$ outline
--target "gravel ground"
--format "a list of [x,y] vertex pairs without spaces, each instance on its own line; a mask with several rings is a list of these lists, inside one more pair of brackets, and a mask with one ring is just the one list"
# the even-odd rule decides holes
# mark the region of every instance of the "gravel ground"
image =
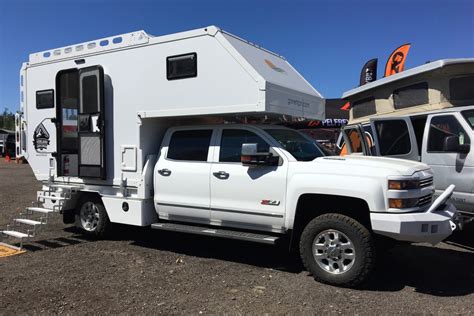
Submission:
[[[384,314],[454,313],[467,314],[474,312],[474,228],[457,236],[452,240],[434,247],[427,245],[399,246],[379,258],[378,267],[370,281],[360,289],[343,289],[315,282],[295,258],[290,258],[282,248],[242,242],[155,231],[149,229],[117,226],[113,235],[106,240],[97,241],[85,239],[73,227],[62,224],[61,217],[56,217],[33,242],[27,244],[28,253],[0,259],[0,314],[73,313],[83,314],[90,313],[110,314],[123,313],[198,314],[247,313],[260,314],[264,313],[293,314],[305,313]],[[0,227],[4,226],[24,207],[29,206],[40,186],[35,180],[28,165],[18,165],[0,160]]]

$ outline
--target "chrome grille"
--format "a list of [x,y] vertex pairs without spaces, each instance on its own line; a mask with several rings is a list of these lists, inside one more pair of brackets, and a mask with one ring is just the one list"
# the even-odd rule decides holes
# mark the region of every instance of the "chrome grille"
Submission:
[[420,189],[421,188],[433,185],[433,177],[428,177],[430,178],[422,179],[419,181],[420,185]]
[[418,199],[417,206],[420,207],[431,203],[432,199],[432,194],[428,194],[428,195],[423,196]]

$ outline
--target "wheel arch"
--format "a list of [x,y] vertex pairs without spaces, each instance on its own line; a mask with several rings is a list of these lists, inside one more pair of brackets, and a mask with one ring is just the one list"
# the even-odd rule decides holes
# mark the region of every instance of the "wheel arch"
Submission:
[[328,194],[305,193],[300,195],[297,201],[290,241],[290,251],[298,248],[299,238],[305,226],[314,218],[321,215],[331,213],[337,213],[345,215],[358,221],[368,229],[371,230],[370,213],[369,204],[363,198]]

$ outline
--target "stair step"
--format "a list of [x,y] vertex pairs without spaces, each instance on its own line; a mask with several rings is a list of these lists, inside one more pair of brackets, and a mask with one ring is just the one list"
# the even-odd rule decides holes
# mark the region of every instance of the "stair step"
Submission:
[[25,219],[19,218],[21,219],[14,219],[15,222],[33,226],[45,224],[41,222],[29,219]]
[[281,237],[265,234],[245,232],[233,230],[218,228],[214,228],[182,224],[172,223],[155,223],[151,225],[151,228],[159,230],[179,232],[218,237],[241,240],[249,241],[267,244],[275,244]]
[[4,231],[0,231],[2,233],[6,235],[21,239],[31,237],[28,234],[16,231],[8,230]]
[[42,195],[38,195],[38,198],[41,199],[58,200],[58,201],[62,200],[66,200],[66,198],[64,197],[56,196]]
[[49,188],[67,189],[71,191],[75,190],[79,190],[83,187],[79,186],[72,185],[60,184],[51,184],[46,186]]
[[48,213],[52,213],[55,211],[51,209],[49,209],[38,207],[27,207],[27,210],[34,212],[42,213],[46,214]]

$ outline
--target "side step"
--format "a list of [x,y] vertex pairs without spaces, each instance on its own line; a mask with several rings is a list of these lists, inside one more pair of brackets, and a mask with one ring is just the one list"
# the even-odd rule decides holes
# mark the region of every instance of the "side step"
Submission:
[[15,222],[19,223],[33,226],[45,224],[45,223],[42,222],[29,219],[17,218],[19,219],[14,219],[14,223]]
[[151,228],[159,230],[188,233],[202,235],[241,240],[256,242],[261,243],[274,245],[281,238],[277,236],[263,234],[244,232],[238,231],[219,228],[213,228],[196,226],[183,224],[169,223],[155,223],[151,225]]
[[41,213],[48,214],[46,213],[51,213],[55,212],[51,209],[44,208],[38,207],[27,207],[26,209],[29,211]]
[[6,231],[0,231],[0,233],[2,233],[8,236],[9,236],[21,239],[31,237],[28,234],[16,231],[8,230],[4,230]]
[[61,201],[61,200],[65,200],[68,198],[58,196],[42,195],[38,195],[38,199],[45,199]]

